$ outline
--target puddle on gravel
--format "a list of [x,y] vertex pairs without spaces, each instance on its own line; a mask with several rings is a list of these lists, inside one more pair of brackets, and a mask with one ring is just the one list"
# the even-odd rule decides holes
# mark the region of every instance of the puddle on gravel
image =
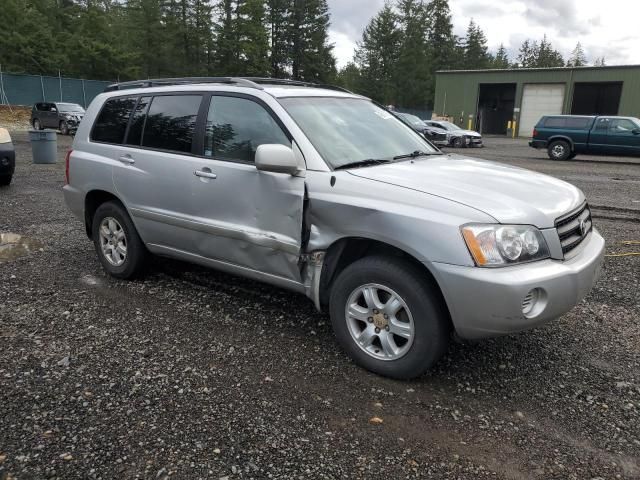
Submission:
[[12,233],[0,233],[0,262],[10,261],[30,254],[31,253],[43,250],[43,243],[37,240]]

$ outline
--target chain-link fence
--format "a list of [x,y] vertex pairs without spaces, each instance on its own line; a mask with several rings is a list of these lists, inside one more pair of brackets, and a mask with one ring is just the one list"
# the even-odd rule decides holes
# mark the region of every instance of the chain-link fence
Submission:
[[25,106],[30,106],[38,102],[66,102],[79,104],[86,108],[96,95],[102,92],[111,82],[70,78],[33,75],[4,73],[0,71],[0,105]]

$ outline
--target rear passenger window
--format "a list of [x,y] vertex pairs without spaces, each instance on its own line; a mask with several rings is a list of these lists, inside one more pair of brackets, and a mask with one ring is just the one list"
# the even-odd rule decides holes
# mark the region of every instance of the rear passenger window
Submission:
[[548,117],[544,124],[544,127],[549,128],[564,128],[566,125],[566,120],[565,118],[557,117]]
[[178,152],[191,152],[193,139],[198,112],[202,98],[202,95],[168,95],[154,97],[149,108],[144,129],[142,146]]
[[99,142],[120,144],[124,141],[124,137],[130,116],[136,102],[136,97],[127,97],[125,98],[117,98],[106,101],[93,127],[91,135],[91,140]]
[[591,119],[587,118],[567,118],[566,128],[575,129],[587,129],[591,121]]
[[126,141],[126,145],[135,145],[137,146],[141,144],[142,133],[147,112],[151,97],[141,97],[136,107],[132,117]]
[[254,163],[256,148],[263,144],[279,144],[291,146],[291,142],[280,127],[267,110],[257,103],[247,99],[235,97],[213,96],[211,102],[206,125],[205,142],[205,155],[210,157]]

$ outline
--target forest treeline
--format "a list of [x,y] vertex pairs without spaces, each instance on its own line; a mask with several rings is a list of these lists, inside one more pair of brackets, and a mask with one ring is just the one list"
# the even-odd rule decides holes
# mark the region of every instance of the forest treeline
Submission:
[[[511,58],[502,44],[495,52],[490,52],[485,34],[479,25],[471,21],[464,36],[455,36],[448,0],[389,0],[365,28],[352,60],[341,70],[336,69],[336,59],[329,39],[330,13],[326,0],[2,0],[0,24],[5,26],[4,34],[0,36],[0,65],[3,71],[49,75],[111,80],[180,76],[268,76],[326,83],[337,83],[387,104],[409,107],[426,108],[433,102],[436,71],[451,69],[479,69],[521,67],[549,67],[587,64],[587,59],[579,43],[567,62],[547,39],[524,41],[516,58]],[[604,59],[596,59],[595,64],[604,65]]]

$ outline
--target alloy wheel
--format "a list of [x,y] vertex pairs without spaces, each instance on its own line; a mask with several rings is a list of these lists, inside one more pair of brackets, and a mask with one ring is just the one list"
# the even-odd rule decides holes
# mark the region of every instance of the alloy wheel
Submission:
[[102,253],[108,262],[112,265],[118,267],[125,263],[127,256],[127,240],[125,232],[120,223],[114,217],[106,217],[101,222],[99,230],[100,242]]
[[347,325],[352,338],[363,351],[375,359],[387,361],[397,360],[405,355],[410,349],[413,343],[415,335],[414,321],[406,302],[393,290],[383,285],[377,284],[366,284],[357,288],[349,295],[345,310]]

